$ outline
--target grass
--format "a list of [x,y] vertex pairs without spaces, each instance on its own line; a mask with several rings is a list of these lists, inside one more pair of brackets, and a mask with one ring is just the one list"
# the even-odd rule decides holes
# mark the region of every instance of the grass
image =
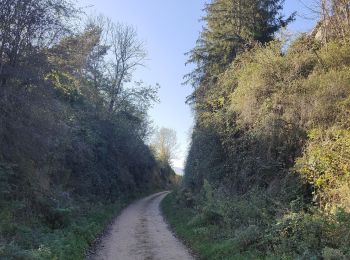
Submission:
[[74,260],[85,259],[84,255],[88,248],[92,246],[97,236],[103,232],[103,231],[110,222],[123,208],[128,203],[124,202],[116,202],[116,203],[105,206],[100,205],[95,207],[84,216],[82,216],[65,229],[59,230],[48,235],[47,245],[43,245],[43,248],[47,250],[42,256],[47,259],[47,255],[52,259],[61,259]]
[[[192,225],[191,223],[196,216],[196,212],[192,209],[179,206],[176,202],[176,197],[175,193],[171,193],[163,200],[161,206],[165,217],[179,238],[183,240],[187,246],[189,246],[199,259],[208,260],[217,260],[262,259],[257,252],[252,251],[246,252],[240,252],[237,242],[225,235],[225,230],[224,230],[218,226],[212,225]],[[267,258],[263,259],[278,259],[273,257]]]
[[5,226],[4,219],[0,220],[0,254],[0,259],[13,260],[80,260],[85,259],[85,255],[88,249],[92,247],[96,239],[105,229],[115,216],[119,214],[123,208],[137,198],[143,197],[148,194],[139,194],[136,196],[122,199],[112,204],[104,205],[100,203],[80,205],[69,217],[68,223],[63,227],[52,229],[40,222],[37,222],[33,219],[27,220],[27,223],[15,223],[11,220],[9,225],[11,230],[12,238],[11,242],[3,243],[1,236],[5,234],[4,230]]
[[173,193],[171,193],[163,200],[161,206],[164,214],[168,222],[172,227],[177,235],[187,244],[200,259],[230,259],[228,258],[223,258],[223,255],[225,255],[231,251],[232,247],[229,241],[224,242],[222,241],[218,241],[215,239],[216,227],[209,227],[205,226],[201,227],[195,227],[189,224],[191,220],[195,217],[195,211],[189,208],[180,207],[176,203],[176,195]]
[[[272,213],[267,226],[261,220],[261,215],[256,215],[256,209],[251,211],[254,198],[244,204],[244,200],[236,202],[232,197],[230,209],[225,210],[236,213],[228,216],[239,221],[235,226],[231,226],[222,221],[213,223],[212,214],[205,207],[200,210],[185,207],[182,203],[178,203],[179,197],[175,192],[168,195],[162,202],[162,210],[167,220],[177,235],[195,252],[199,259],[212,260],[255,259],[330,259],[350,259],[349,241],[350,214],[341,210],[334,215],[326,215],[315,208],[311,211],[287,212],[277,219]],[[221,203],[217,200],[214,204]],[[259,225],[259,221],[264,224]],[[264,203],[260,204],[264,207]]]
[[105,228],[115,215],[117,215],[127,203],[119,201],[108,205],[91,205],[74,213],[70,218],[69,224],[61,228],[52,229],[40,223],[35,223],[30,219],[31,224],[15,224],[12,228],[13,237],[10,243],[0,244],[0,259],[21,259],[25,260],[30,259],[41,260],[57,260],[61,259],[68,260],[79,260],[85,258],[85,253],[89,247],[93,244],[96,238]]

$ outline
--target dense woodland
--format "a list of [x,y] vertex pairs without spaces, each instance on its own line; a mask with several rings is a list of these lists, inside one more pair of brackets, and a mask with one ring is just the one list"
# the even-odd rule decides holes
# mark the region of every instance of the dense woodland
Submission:
[[171,184],[175,175],[167,162],[160,162],[145,143],[148,139],[152,128],[147,115],[148,108],[157,100],[157,86],[148,86],[141,82],[133,82],[133,72],[145,63],[146,51],[143,42],[139,40],[135,29],[129,25],[115,24],[105,17],[86,19],[83,10],[77,9],[71,2],[64,0],[0,0],[0,259],[81,259],[85,250],[92,242],[118,208],[139,194],[165,188]]
[[181,232],[206,259],[253,259],[257,258],[288,259],[350,259],[350,48],[350,2],[345,0],[319,0],[314,10],[320,19],[315,29],[309,33],[291,36],[283,28],[297,18],[293,15],[281,17],[284,0],[212,0],[206,7],[204,20],[206,24],[195,47],[189,54],[189,62],[196,64],[196,69],[186,77],[188,83],[193,85],[193,93],[188,99],[195,112],[195,124],[182,189],[177,195],[178,206],[193,216]]

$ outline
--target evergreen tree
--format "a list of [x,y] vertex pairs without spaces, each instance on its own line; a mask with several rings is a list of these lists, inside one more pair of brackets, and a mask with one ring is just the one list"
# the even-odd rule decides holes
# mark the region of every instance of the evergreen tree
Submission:
[[189,52],[190,57],[188,63],[196,63],[196,69],[191,73],[186,76],[187,82],[192,84],[195,88],[202,87],[210,82],[215,81],[216,76],[225,70],[230,63],[234,60],[237,55],[257,42],[262,43],[266,43],[272,40],[275,33],[294,19],[294,14],[285,19],[281,14],[282,7],[284,0],[213,0],[213,2],[207,5],[205,9],[207,15],[202,19],[206,22],[206,26],[201,34],[196,46],[193,50]]

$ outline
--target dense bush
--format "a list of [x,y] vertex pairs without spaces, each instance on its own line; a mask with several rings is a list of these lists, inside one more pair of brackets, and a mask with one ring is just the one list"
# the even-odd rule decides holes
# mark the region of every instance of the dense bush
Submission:
[[[349,258],[348,242],[349,192],[349,146],[350,50],[348,38],[338,34],[332,34],[326,39],[304,34],[291,41],[281,38],[262,43],[249,44],[230,63],[213,72],[210,67],[204,67],[203,79],[198,81],[194,92],[193,103],[196,114],[196,120],[187,162],[182,191],[179,195],[180,205],[193,208],[197,214],[189,223],[200,230],[215,226],[211,234],[214,241],[225,241],[241,253],[252,253],[257,257],[316,258],[334,259]],[[343,1],[332,1],[332,8],[339,11]],[[221,30],[208,23],[206,30]],[[326,21],[321,27],[323,32],[328,30]],[[340,23],[338,29],[346,30]],[[216,80],[207,80],[214,75]],[[335,11],[333,19],[338,18]],[[211,195],[206,197],[209,189]],[[345,236],[342,241],[339,236]]]
[[[106,72],[106,66],[116,66],[108,62],[106,56],[112,55],[110,46],[114,44],[114,50],[129,56],[131,51],[143,52],[128,45],[125,54],[117,44],[125,40],[107,35],[104,27],[97,24],[82,25],[83,29],[71,28],[75,18],[79,17],[79,11],[68,1],[29,1],[10,0],[0,3],[0,230],[0,259],[79,259],[83,257],[83,251],[90,245],[112,215],[117,212],[121,205],[140,194],[163,188],[173,184],[175,174],[169,165],[160,165],[145,142],[148,137],[150,129],[147,113],[149,107],[156,98],[156,88],[130,83],[133,74],[128,70],[110,77]],[[115,30],[129,30],[137,45],[136,31],[130,27],[110,25]],[[122,57],[127,63],[135,69],[134,61]],[[106,37],[110,43],[103,42]]]

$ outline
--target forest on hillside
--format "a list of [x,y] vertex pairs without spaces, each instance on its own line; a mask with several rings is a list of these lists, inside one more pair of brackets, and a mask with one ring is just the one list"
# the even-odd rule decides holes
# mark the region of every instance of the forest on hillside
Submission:
[[345,0],[318,0],[314,10],[320,19],[312,32],[292,36],[283,29],[297,18],[294,14],[282,17],[284,0],[214,0],[206,5],[204,20],[206,24],[195,46],[189,54],[189,62],[195,64],[195,70],[186,77],[188,83],[193,86],[193,93],[188,99],[195,112],[195,125],[182,188],[165,202],[165,211],[179,233],[204,259],[350,259],[350,253],[350,2]]
[[169,165],[169,160],[160,160],[145,143],[149,139],[152,128],[148,115],[148,110],[157,99],[158,85],[150,86],[140,82],[134,82],[133,74],[137,68],[144,65],[147,54],[144,43],[139,39],[136,31],[132,26],[116,23],[102,16],[87,19],[82,10],[69,1],[63,0],[0,0],[0,259],[82,259],[86,250],[118,210],[132,199],[149,192],[168,187],[173,183],[175,175]]

